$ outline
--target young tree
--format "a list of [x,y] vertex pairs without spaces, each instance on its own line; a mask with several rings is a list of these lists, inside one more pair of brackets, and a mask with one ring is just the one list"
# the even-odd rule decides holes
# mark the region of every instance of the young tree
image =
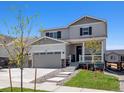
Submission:
[[[94,70],[95,68],[96,59],[95,61],[94,59],[94,55],[95,55],[100,52],[101,48],[102,45],[100,40],[97,40],[93,39],[89,41],[87,41],[85,42],[85,46],[89,51],[92,57],[92,61],[91,61],[93,65]],[[96,73],[95,71],[94,78],[95,80],[96,78]]]
[[[15,37],[17,39],[13,40],[13,42],[9,44],[8,44],[4,41],[3,40],[3,45],[7,52],[8,52],[10,63],[15,64],[20,68],[21,72],[21,92],[23,92],[23,71],[24,65],[26,61],[27,57],[28,59],[28,54],[30,49],[30,45],[28,43],[30,40],[30,36],[32,29],[34,21],[34,18],[35,20],[38,16],[39,15],[27,16],[22,15],[22,13],[20,10],[19,13],[16,18],[17,19],[17,23],[11,27],[6,27],[8,28],[12,28],[8,30],[9,35],[11,35]],[[7,26],[6,24],[5,26]]]
[[95,55],[101,51],[101,42],[102,41],[93,39],[89,41],[87,41],[85,42],[85,46],[88,50],[90,53],[92,57],[92,61],[91,61],[94,65],[96,62],[96,60],[94,60],[94,55]]

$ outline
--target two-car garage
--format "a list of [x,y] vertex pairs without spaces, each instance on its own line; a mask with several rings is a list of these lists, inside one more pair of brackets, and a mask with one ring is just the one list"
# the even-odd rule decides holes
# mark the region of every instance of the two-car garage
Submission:
[[66,59],[66,43],[60,40],[53,39],[48,37],[44,38],[46,39],[40,39],[40,43],[39,41],[37,41],[38,43],[33,44],[31,50],[32,67],[43,68],[61,68],[63,64],[62,60],[65,59]]
[[33,67],[42,67],[45,68],[43,67],[47,68],[51,68],[49,67],[54,68],[58,67],[56,68],[61,67],[61,52],[42,52],[40,53],[34,53],[33,55],[33,59],[34,63]]

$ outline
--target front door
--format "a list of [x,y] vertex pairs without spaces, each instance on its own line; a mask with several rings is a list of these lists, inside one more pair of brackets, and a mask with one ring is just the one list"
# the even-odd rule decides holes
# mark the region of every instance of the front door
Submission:
[[79,55],[82,55],[82,46],[76,46],[76,61],[79,61]]

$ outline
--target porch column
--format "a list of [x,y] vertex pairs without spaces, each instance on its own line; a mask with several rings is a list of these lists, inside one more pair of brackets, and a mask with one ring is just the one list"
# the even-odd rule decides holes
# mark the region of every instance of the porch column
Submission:
[[103,48],[104,44],[103,46],[103,41],[101,41],[102,46],[101,47],[101,57],[102,55],[101,61],[104,62],[104,46]]
[[84,62],[85,58],[85,42],[83,42],[82,45],[82,62]]

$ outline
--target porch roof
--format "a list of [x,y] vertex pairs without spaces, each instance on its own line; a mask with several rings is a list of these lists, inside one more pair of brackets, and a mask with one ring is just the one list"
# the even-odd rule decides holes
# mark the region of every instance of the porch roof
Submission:
[[97,37],[93,38],[88,38],[76,39],[71,39],[65,40],[66,42],[73,43],[80,43],[91,40],[95,39],[96,40],[103,40],[107,38],[105,37]]

